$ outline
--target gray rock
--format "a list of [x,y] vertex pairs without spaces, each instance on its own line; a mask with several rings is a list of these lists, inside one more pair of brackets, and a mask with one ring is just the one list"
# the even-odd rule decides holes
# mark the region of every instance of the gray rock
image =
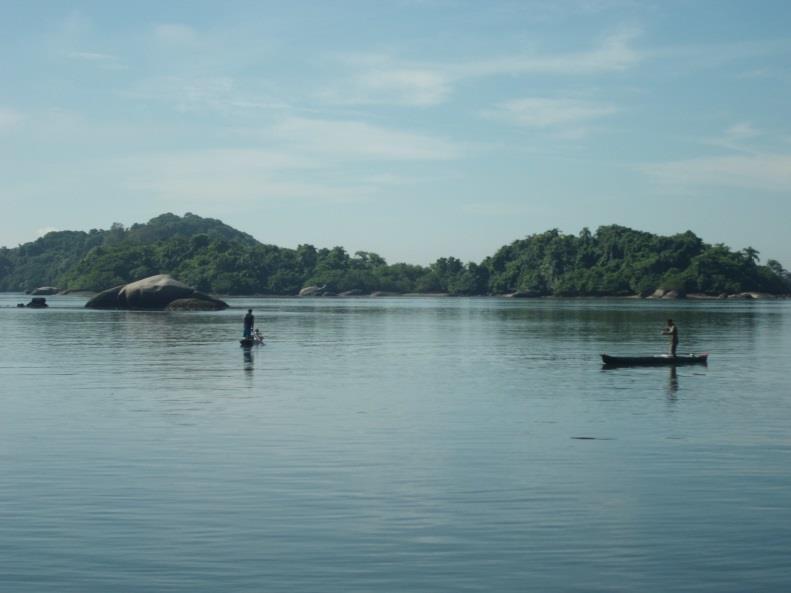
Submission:
[[48,306],[45,298],[41,297],[34,297],[25,307],[32,308],[47,308]]
[[168,275],[161,274],[142,279],[125,285],[119,293],[119,299],[125,302],[128,308],[137,309],[160,309],[165,307],[174,300],[192,297],[195,293],[194,289]]
[[319,296],[326,290],[326,285],[321,287],[317,286],[310,286],[302,288],[297,296],[303,297],[314,296]]
[[506,295],[510,298],[537,298],[543,296],[540,292],[529,290],[525,290],[523,291],[517,291],[513,293]]
[[31,295],[52,295],[56,294],[61,291],[59,288],[48,286],[40,287],[35,289],[30,292]]
[[114,287],[100,293],[88,301],[85,306],[89,308],[106,309],[165,309],[172,302],[183,299],[190,299],[204,301],[211,304],[211,310],[215,310],[227,308],[227,304],[219,300],[199,292],[168,275],[163,274],[149,277],[124,285]]
[[119,285],[101,292],[90,299],[85,306],[86,308],[105,309],[121,309],[126,308],[125,303],[122,303],[119,299],[119,293],[124,287],[124,285]]
[[728,295],[727,299],[728,298],[734,299],[751,300],[756,300],[773,299],[777,296],[768,293],[764,293],[753,291],[744,292]]
[[662,299],[684,299],[686,296],[683,290],[667,290],[662,297]]

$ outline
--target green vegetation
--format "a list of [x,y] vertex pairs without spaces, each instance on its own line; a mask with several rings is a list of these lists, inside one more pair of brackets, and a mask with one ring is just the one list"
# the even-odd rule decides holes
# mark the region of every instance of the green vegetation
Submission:
[[127,229],[117,223],[108,230],[52,232],[35,241],[12,249],[0,248],[0,291],[20,291],[50,284],[64,289],[97,291],[159,273],[168,273],[202,291],[218,294],[251,294],[294,295],[304,286],[317,285],[334,294],[355,289],[363,293],[378,291],[402,293],[448,293],[452,295],[478,295],[515,293],[568,296],[648,295],[658,288],[711,295],[755,291],[778,294],[791,292],[791,275],[774,259],[760,266],[758,252],[749,247],[736,252],[721,244],[708,245],[690,231],[672,236],[660,236],[615,225],[601,227],[594,233],[584,228],[577,237],[554,230],[521,239],[503,247],[480,263],[464,263],[453,257],[441,258],[427,267],[401,263],[389,264],[378,254],[360,251],[351,256],[341,247],[319,249],[309,244],[290,249],[267,245],[218,221],[189,214],[182,217],[167,213]]

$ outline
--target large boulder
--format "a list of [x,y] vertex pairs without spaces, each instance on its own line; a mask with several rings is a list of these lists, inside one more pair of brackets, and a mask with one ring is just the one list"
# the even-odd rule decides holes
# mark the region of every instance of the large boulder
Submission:
[[222,301],[201,293],[168,275],[162,274],[142,279],[128,284],[114,287],[100,293],[88,301],[85,306],[89,308],[106,309],[165,309],[174,301],[185,299],[204,301],[214,310],[227,308],[227,304]]
[[162,274],[142,279],[125,285],[119,292],[119,299],[124,300],[128,308],[139,309],[160,309],[165,307],[171,302],[177,299],[190,298],[195,293],[194,289],[168,275]]
[[121,309],[128,308],[119,299],[119,294],[125,285],[119,285],[101,292],[97,294],[88,301],[85,306],[86,308],[103,309]]

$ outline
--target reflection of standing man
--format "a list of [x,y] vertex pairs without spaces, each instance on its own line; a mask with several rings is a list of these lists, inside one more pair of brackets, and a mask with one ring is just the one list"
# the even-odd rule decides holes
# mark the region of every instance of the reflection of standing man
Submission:
[[244,317],[244,328],[243,337],[250,338],[252,334],[254,323],[254,317],[252,313],[252,309],[248,309],[247,313]]
[[670,336],[670,355],[674,357],[676,356],[676,351],[678,343],[678,330],[672,319],[668,319],[666,327],[662,330],[662,334]]

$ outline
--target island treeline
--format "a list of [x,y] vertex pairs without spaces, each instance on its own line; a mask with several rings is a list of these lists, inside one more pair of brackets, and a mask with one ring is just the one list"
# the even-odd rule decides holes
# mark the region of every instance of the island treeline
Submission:
[[603,226],[592,232],[585,228],[576,236],[555,229],[512,242],[479,263],[465,263],[454,257],[444,257],[427,266],[388,262],[376,253],[360,251],[350,255],[343,247],[317,248],[308,244],[292,249],[265,244],[217,220],[188,213],[182,217],[168,213],[128,228],[116,222],[109,230],[51,232],[35,241],[12,248],[0,248],[0,291],[23,291],[42,286],[56,286],[64,290],[98,291],[156,274],[168,273],[204,292],[237,295],[294,295],[307,286],[320,286],[324,292],[446,293],[456,295],[520,294],[524,295],[589,296],[649,295],[658,289],[714,295],[752,291],[778,294],[791,292],[791,275],[774,259],[761,266],[758,251],[749,247],[736,252],[722,244],[708,245],[690,231],[670,236],[661,236],[616,225]]

